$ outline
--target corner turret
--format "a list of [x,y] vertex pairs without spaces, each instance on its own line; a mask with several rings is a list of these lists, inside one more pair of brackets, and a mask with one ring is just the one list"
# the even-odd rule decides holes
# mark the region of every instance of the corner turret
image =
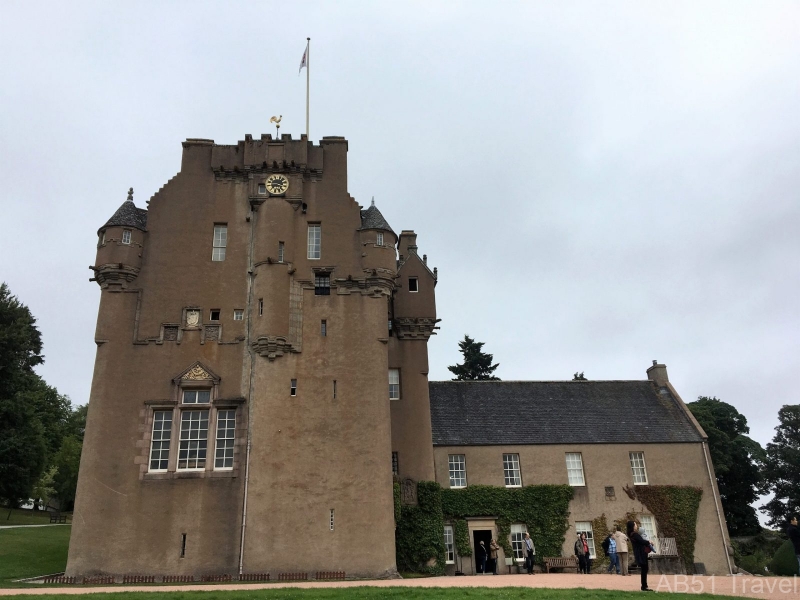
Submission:
[[138,276],[146,232],[147,218],[147,210],[137,208],[133,201],[133,188],[129,188],[127,199],[98,231],[98,247],[95,264],[89,268],[96,274],[90,281],[95,281],[103,288],[113,285],[125,287]]

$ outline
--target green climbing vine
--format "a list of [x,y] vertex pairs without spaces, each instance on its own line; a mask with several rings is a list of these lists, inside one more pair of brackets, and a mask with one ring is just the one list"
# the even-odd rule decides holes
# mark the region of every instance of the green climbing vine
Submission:
[[470,545],[468,526],[465,520],[461,519],[453,520],[455,544],[456,551],[459,556],[466,557],[472,556],[472,549]]
[[402,571],[425,573],[435,575],[443,575],[445,562],[443,533],[444,523],[442,511],[441,487],[436,482],[418,482],[417,487],[417,505],[400,505],[400,517],[396,527],[396,557],[398,569]]
[[658,485],[654,486],[638,486],[634,488],[625,488],[626,493],[633,498],[637,499],[652,512],[658,522],[659,532],[665,537],[675,537],[678,552],[686,568],[688,573],[693,573],[694,551],[696,539],[696,529],[699,506],[702,498],[702,489],[697,487]]
[[402,516],[401,491],[400,482],[394,482],[393,485],[394,511],[394,516],[396,527],[399,522]]
[[511,523],[525,524],[536,545],[538,561],[542,556],[560,556],[566,532],[568,528],[569,504],[573,496],[573,487],[566,485],[534,485],[521,488],[504,488],[481,485],[477,485],[458,490],[446,489],[441,491],[442,503],[442,511],[446,520],[464,519],[468,517],[495,516],[498,532],[498,542],[507,558],[513,556],[509,539]]
[[596,558],[593,563],[593,570],[597,572],[601,572],[608,569],[610,562],[609,558],[602,549],[602,544],[605,539],[611,532],[608,526],[605,512],[601,516],[596,518],[591,521],[595,547]]

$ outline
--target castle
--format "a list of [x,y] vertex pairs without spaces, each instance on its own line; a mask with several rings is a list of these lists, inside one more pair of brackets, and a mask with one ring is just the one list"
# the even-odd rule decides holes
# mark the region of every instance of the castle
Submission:
[[[309,573],[337,571],[351,577],[396,576],[394,481],[437,481],[446,489],[481,484],[512,488],[536,482],[574,485],[569,527],[573,535],[602,511],[616,514],[637,513],[657,533],[655,521],[633,497],[613,505],[625,485],[672,484],[702,488],[695,555],[710,572],[730,572],[727,536],[704,435],[667,379],[666,366],[655,364],[641,382],[428,382],[427,342],[438,326],[434,290],[438,276],[418,249],[414,231],[394,232],[374,204],[364,209],[347,193],[347,140],[326,136],[319,144],[285,135],[248,137],[233,146],[202,139],[185,140],[180,171],[151,198],[146,209],[136,208],[131,195],[100,229],[92,280],[100,285],[101,297],[95,338],[97,350],[66,575]],[[489,514],[469,520],[470,544],[499,529]],[[442,532],[448,573],[454,570],[456,554],[451,523]],[[510,529],[515,561],[524,523]],[[569,555],[573,537],[566,535],[563,552]]]

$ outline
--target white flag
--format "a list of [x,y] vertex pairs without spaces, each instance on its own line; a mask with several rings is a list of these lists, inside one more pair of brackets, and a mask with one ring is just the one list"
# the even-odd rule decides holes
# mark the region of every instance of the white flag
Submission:
[[303,54],[298,72],[298,74],[301,72],[304,67],[307,67],[307,62],[308,44],[307,47]]

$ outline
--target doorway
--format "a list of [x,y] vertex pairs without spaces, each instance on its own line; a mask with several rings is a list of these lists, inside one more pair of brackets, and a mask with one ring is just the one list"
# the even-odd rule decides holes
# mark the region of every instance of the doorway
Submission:
[[[489,553],[490,544],[492,537],[492,530],[473,530],[474,555],[475,561],[475,573],[484,573],[484,564],[487,570],[491,572],[490,558]],[[481,551],[481,541],[484,545],[485,551]]]

